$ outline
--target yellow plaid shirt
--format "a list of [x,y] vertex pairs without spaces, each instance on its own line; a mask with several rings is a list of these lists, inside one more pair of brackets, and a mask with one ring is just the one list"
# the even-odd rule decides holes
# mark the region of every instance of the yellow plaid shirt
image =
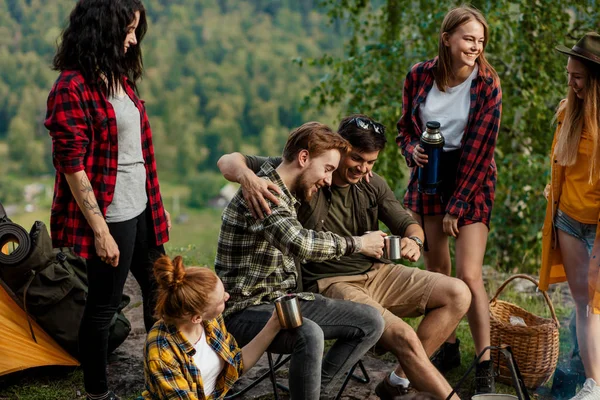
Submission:
[[225,361],[225,366],[218,377],[213,394],[204,394],[203,383],[199,368],[194,364],[193,357],[196,352],[193,345],[172,325],[168,325],[161,319],[156,323],[148,334],[144,350],[145,391],[141,395],[147,400],[184,399],[189,400],[212,399],[222,399],[228,391],[242,374],[243,366],[241,351],[232,335],[227,332],[221,315],[215,319],[203,322],[208,345]]

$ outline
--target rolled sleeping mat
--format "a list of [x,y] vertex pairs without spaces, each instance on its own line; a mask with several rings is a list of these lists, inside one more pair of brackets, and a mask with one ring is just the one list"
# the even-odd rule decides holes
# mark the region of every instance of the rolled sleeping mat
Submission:
[[[0,223],[0,267],[9,267],[17,265],[24,261],[29,256],[31,248],[31,240],[27,231],[22,226],[10,222]],[[11,247],[16,245],[17,247],[11,250]]]

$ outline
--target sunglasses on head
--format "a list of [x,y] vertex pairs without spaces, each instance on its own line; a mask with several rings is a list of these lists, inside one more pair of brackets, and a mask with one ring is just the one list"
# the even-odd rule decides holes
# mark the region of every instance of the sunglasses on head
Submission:
[[380,135],[385,135],[385,126],[379,123],[373,121],[369,119],[361,117],[354,117],[345,123],[343,127],[349,126],[347,125],[352,124],[360,128],[367,130],[372,129],[376,133]]

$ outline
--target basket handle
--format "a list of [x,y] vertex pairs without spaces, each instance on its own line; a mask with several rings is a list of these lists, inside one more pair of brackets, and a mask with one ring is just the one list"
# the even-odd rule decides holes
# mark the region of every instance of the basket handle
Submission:
[[[528,280],[536,285],[536,287],[539,287],[539,282],[533,278],[527,275],[523,274],[517,274],[510,277],[498,288],[494,297],[490,300],[490,304],[496,301],[497,298],[507,285],[512,281],[517,278],[524,279]],[[560,325],[557,317],[551,300],[548,295],[546,291],[540,291],[544,297],[545,300],[551,313],[552,318],[557,327],[561,326]]]

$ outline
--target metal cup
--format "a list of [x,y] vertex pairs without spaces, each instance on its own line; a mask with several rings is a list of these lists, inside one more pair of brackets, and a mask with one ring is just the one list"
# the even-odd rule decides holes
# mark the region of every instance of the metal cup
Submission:
[[390,260],[396,260],[401,259],[401,237],[399,236],[390,235],[385,237],[384,236],[384,241],[383,258]]
[[292,329],[301,326],[303,322],[298,298],[296,294],[288,294],[280,297],[275,300],[275,306],[280,324],[283,329]]

